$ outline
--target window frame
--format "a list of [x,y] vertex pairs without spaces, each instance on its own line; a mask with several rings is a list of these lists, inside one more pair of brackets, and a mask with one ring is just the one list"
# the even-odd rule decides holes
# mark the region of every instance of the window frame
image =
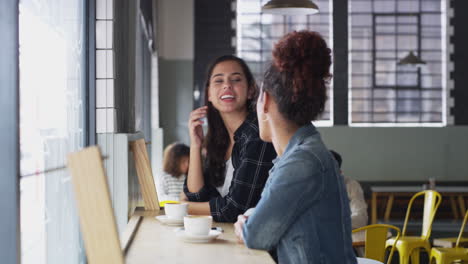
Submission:
[[0,168],[2,168],[2,175],[0,178],[0,209],[2,213],[0,220],[0,257],[2,262],[11,263],[20,263],[20,239],[19,208],[20,204],[19,199],[19,131],[19,33],[18,23],[19,13],[19,5],[18,0],[4,0],[0,2],[0,7],[2,18],[0,22],[0,65],[0,108],[0,128],[2,132],[0,139]]

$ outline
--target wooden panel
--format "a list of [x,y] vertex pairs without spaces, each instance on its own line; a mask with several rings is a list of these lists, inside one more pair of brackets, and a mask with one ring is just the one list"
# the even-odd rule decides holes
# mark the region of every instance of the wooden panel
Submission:
[[89,263],[109,263],[122,264],[124,263],[115,221],[110,198],[107,180],[105,175],[99,148],[94,146],[72,154],[68,155],[68,167],[71,173],[73,186],[80,220],[81,232],[83,236],[86,251]]
[[143,198],[145,205],[145,210],[155,211],[159,211],[159,203],[155,186],[152,172],[148,156],[144,139],[138,139],[138,140],[130,142],[131,147],[135,161],[135,164]]

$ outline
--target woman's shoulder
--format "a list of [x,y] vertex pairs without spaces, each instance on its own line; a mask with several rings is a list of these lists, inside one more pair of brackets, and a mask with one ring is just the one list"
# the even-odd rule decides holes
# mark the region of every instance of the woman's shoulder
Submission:
[[332,160],[329,154],[327,149],[319,147],[310,146],[309,144],[298,144],[292,149],[288,153],[281,165],[286,167],[291,166],[297,166],[299,163],[302,168],[308,167],[316,169],[319,168],[322,172],[332,167]]

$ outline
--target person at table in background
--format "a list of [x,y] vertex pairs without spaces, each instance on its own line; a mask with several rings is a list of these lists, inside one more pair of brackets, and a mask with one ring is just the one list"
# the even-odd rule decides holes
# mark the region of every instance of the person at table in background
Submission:
[[189,158],[190,150],[188,146],[182,143],[175,142],[169,145],[165,148],[163,156],[163,173],[161,179],[161,196],[163,201],[165,200],[178,201],[183,188],[186,177],[188,171],[189,163]]
[[350,210],[343,179],[328,148],[324,144],[319,133],[311,122],[317,119],[324,109],[326,98],[326,85],[330,78],[331,51],[319,33],[308,31],[288,33],[275,46],[273,52],[273,62],[265,72],[263,85],[257,101],[257,110],[261,140],[272,142],[278,155],[275,161],[261,199],[250,216],[239,215],[235,227],[237,237],[250,248],[268,250],[276,249],[279,263],[338,263],[343,264],[356,263],[356,258],[352,248]]
[[[268,176],[268,172],[272,165],[272,160],[276,157],[276,153],[271,143],[263,142],[259,137],[258,123],[252,102],[258,92],[254,77],[245,62],[240,58],[230,55],[218,57],[209,67],[205,85],[205,105],[191,112],[188,124],[190,136],[190,158],[188,175],[184,189],[186,197],[189,202],[189,214],[213,215],[213,221],[224,222],[235,222],[238,215],[257,204]],[[206,116],[208,123],[208,130],[205,137],[202,127]],[[202,157],[202,147],[207,154]]]
[[346,188],[350,204],[351,216],[352,229],[354,229],[365,226],[367,225],[368,221],[367,204],[365,200],[363,191],[361,185],[355,180],[343,174],[341,168],[342,162],[342,158],[340,154],[333,150],[330,151],[337,162],[340,170],[341,175],[344,177],[344,181]]

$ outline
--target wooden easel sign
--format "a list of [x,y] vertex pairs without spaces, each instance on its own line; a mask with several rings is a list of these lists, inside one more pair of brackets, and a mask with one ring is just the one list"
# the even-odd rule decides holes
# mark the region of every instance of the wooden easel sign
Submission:
[[153,176],[144,139],[138,139],[138,140],[130,142],[130,146],[133,153],[137,174],[141,189],[141,191],[145,205],[145,209],[148,211],[154,211],[156,214],[160,210],[158,198]]

